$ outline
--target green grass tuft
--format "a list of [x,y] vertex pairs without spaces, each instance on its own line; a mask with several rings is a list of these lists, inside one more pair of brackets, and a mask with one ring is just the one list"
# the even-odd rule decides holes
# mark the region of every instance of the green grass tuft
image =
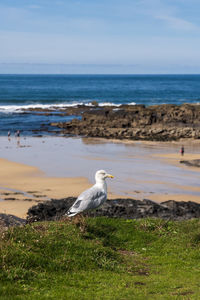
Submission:
[[42,222],[20,227],[11,228],[8,232],[3,232],[0,242],[0,299],[29,299],[143,299],[199,299],[200,291],[200,220],[194,220],[179,222],[165,221],[157,219],[129,220],[102,218],[82,218],[78,217],[70,221],[65,220],[57,222]]

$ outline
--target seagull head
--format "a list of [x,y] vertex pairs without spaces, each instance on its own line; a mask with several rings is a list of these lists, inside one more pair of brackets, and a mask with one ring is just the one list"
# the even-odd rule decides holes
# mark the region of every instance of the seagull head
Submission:
[[114,178],[114,176],[110,174],[109,175],[106,171],[102,170],[98,170],[95,175],[95,178],[96,182],[103,181],[107,178]]

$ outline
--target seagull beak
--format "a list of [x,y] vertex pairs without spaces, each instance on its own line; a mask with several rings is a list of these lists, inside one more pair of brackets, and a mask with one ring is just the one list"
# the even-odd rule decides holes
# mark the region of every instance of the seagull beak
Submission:
[[114,178],[114,176],[110,174],[109,175],[108,173],[106,177],[110,178]]

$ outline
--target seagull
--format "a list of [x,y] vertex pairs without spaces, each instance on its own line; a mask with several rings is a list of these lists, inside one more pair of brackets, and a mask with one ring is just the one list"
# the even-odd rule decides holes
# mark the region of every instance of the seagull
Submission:
[[94,209],[102,205],[107,199],[107,185],[105,179],[108,178],[113,178],[115,177],[102,170],[98,170],[95,175],[96,184],[95,184],[90,188],[86,190],[80,194],[75,202],[67,212],[66,214],[68,217],[72,217],[79,213],[92,209]]

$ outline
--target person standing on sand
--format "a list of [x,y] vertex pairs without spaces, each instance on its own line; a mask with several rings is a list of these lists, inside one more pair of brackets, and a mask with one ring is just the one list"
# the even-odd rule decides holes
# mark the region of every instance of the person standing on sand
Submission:
[[8,140],[10,141],[11,132],[9,130],[7,136],[8,134]]
[[17,130],[17,132],[15,134],[16,137],[20,137],[20,130]]
[[184,146],[182,146],[180,152],[183,157],[185,151],[184,149]]

